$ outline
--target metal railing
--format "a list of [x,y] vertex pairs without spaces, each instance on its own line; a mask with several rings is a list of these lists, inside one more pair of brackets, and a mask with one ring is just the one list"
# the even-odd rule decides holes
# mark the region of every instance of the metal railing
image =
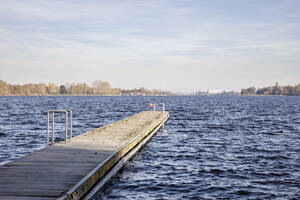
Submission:
[[49,143],[50,125],[50,113],[52,113],[52,144],[54,144],[55,140],[55,126],[54,128],[55,120],[55,113],[65,113],[65,143],[67,143],[68,137],[68,114],[70,114],[70,129],[69,140],[71,143],[72,135],[72,111],[70,110],[49,110],[47,113],[47,133],[46,144],[48,147]]
[[[163,111],[162,115],[162,119],[163,117],[164,118],[165,110],[165,103],[151,103],[151,104],[153,108],[153,122],[155,119],[156,105],[162,105],[162,113]],[[163,120],[163,124],[162,125],[164,131],[164,126],[165,122],[164,124],[164,119]]]

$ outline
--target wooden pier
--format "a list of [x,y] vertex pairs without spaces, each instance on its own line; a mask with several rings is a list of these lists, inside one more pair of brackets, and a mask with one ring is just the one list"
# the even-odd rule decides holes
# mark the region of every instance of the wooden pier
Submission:
[[0,199],[11,200],[30,200],[77,199],[87,199],[93,195],[97,190],[102,188],[105,184],[123,165],[138,150],[155,134],[169,117],[169,112],[156,111],[154,120],[152,111],[144,111],[130,117],[99,128],[93,130],[72,138],[72,142],[65,144],[63,142],[52,145],[24,157],[3,165],[0,169]]

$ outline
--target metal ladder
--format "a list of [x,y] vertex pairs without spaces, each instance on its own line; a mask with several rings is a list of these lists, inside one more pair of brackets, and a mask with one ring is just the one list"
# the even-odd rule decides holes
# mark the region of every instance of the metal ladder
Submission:
[[70,110],[49,110],[47,113],[47,132],[46,143],[47,147],[50,143],[49,141],[50,129],[50,113],[52,113],[52,144],[54,144],[55,140],[55,130],[54,126],[55,122],[55,113],[65,113],[65,144],[67,143],[68,139],[68,115],[70,115],[70,123],[69,130],[70,128],[69,138],[69,142],[71,142],[72,136],[72,111]]
[[[150,103],[153,108],[153,122],[155,119],[156,105],[162,105],[162,109],[163,113],[162,114],[162,119],[164,117],[165,109],[165,103],[161,102],[163,103]],[[165,122],[163,119],[163,125],[162,123],[163,130],[164,132]]]

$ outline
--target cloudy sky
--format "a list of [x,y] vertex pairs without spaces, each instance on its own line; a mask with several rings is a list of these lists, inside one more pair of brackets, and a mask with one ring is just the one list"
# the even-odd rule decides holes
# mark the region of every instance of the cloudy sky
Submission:
[[53,82],[59,84],[67,82],[81,82],[90,83],[94,80],[109,81],[113,87],[128,88],[142,87],[164,89],[174,91],[192,91],[209,89],[236,90],[251,86],[259,87],[273,85],[278,81],[280,85],[294,85],[300,81],[300,0],[294,0],[196,0],[192,1],[172,0],[144,1],[110,0],[106,1],[94,0],[70,0],[66,1],[60,0],[10,0],[0,2],[0,79],[15,84],[21,84],[29,82]]

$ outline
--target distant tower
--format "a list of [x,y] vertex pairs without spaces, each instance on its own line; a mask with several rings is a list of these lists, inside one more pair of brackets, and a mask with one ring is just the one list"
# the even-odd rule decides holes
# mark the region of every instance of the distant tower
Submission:
[[276,81],[275,87],[278,88],[278,81]]
[[276,81],[275,88],[275,94],[276,96],[280,94],[278,94],[279,90],[278,92],[279,88],[278,85],[278,81]]

